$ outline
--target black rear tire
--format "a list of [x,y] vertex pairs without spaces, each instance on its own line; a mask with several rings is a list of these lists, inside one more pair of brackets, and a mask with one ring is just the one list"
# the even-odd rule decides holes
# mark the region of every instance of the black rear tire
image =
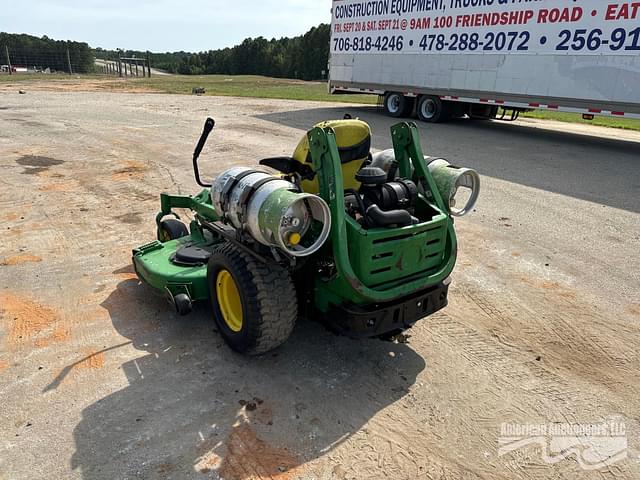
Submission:
[[157,236],[159,241],[164,243],[169,241],[178,239],[183,237],[189,235],[188,227],[182,222],[176,219],[168,219],[161,221]]
[[438,123],[443,122],[449,119],[451,115],[451,109],[448,102],[444,102],[437,96],[422,95],[418,100],[417,109],[418,118],[423,121],[429,123]]
[[[225,243],[215,249],[208,263],[208,281],[213,314],[221,335],[230,347],[237,352],[250,355],[260,355],[279,347],[288,339],[294,328],[297,317],[297,300],[296,291],[288,271],[278,265],[264,263],[230,243]],[[234,280],[240,299],[242,314],[241,327],[236,331],[225,321],[220,302],[217,296],[217,284],[221,270],[228,272]]]

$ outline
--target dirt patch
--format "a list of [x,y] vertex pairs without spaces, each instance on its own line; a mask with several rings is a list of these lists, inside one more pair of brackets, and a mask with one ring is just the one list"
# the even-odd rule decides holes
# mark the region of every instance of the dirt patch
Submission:
[[249,424],[242,424],[233,428],[227,440],[226,446],[227,450],[226,455],[222,460],[218,472],[221,477],[232,480],[258,480],[267,479],[286,480],[294,478],[294,470],[300,463],[291,453],[284,449],[274,447],[258,437]]
[[67,341],[71,338],[71,333],[69,329],[63,326],[57,326],[54,330],[52,334],[47,337],[36,340],[34,344],[36,347],[41,348],[47,347],[53,344],[61,343]]
[[22,213],[13,212],[5,214],[1,217],[3,221],[8,222],[13,222],[19,220],[23,220],[27,213],[31,210],[32,206],[29,204],[25,204],[20,206]]
[[38,175],[47,171],[48,171],[48,167],[31,167],[29,168],[25,168],[22,173],[28,175]]
[[[48,92],[99,92],[136,93],[158,93],[158,91],[147,87],[133,85],[127,79],[117,80],[110,80],[78,79],[76,80],[48,80],[24,82],[25,90],[31,91]],[[14,91],[18,89],[18,84],[14,83],[0,85],[0,91]]]
[[104,351],[99,351],[94,348],[84,348],[79,353],[79,359],[73,363],[60,370],[53,381],[45,390],[45,391],[57,389],[61,385],[69,385],[76,381],[79,376],[81,371],[101,369],[104,365]]
[[545,281],[540,284],[541,288],[554,294],[560,297],[567,299],[576,299],[576,292],[558,282],[552,281]]
[[8,340],[11,345],[15,345],[33,337],[45,330],[56,322],[59,317],[57,312],[53,308],[41,305],[29,299],[7,292],[2,292],[0,295],[0,309],[4,323],[9,325],[9,331]]
[[89,320],[102,321],[106,321],[110,320],[110,317],[108,311],[101,307],[97,307],[91,310],[86,313],[85,318]]
[[48,184],[43,186],[39,188],[39,191],[44,192],[67,192],[71,191],[71,187],[69,185],[61,183],[51,183],[53,184]]
[[576,292],[568,287],[556,281],[542,281],[537,279],[533,279],[523,275],[519,277],[520,281],[532,287],[548,292],[548,294],[563,298],[563,299],[574,300],[576,299]]
[[9,363],[7,361],[1,360],[0,361],[0,372],[4,371],[5,370],[9,367]]
[[205,474],[220,468],[223,459],[214,452],[208,450],[215,446],[211,441],[207,441],[199,446],[198,450],[200,451],[199,456],[200,454],[199,460],[195,466],[196,471],[200,473]]
[[632,314],[638,316],[640,316],[640,304],[633,304],[628,307],[628,311]]
[[130,213],[122,215],[116,217],[117,220],[122,223],[132,225],[140,224],[144,221],[141,217],[141,213]]
[[125,266],[112,272],[113,275],[122,275],[135,274],[135,270],[132,264],[129,264]]
[[0,266],[11,266],[23,264],[28,263],[38,263],[42,261],[40,257],[33,255],[26,254],[24,255],[18,255],[5,258],[1,263],[0,261]]
[[52,166],[59,165],[66,163],[62,160],[59,160],[51,157],[32,155],[24,155],[15,161],[22,166],[30,167],[34,167],[47,168]]
[[75,365],[75,369],[81,370],[84,369],[101,369],[104,365],[104,353],[98,351],[94,349],[85,349],[81,352],[83,352],[84,358]]
[[117,277],[118,281],[122,282],[127,281],[138,282],[139,280],[134,268],[133,265],[128,265],[112,272],[109,276],[113,275]]
[[121,168],[115,171],[111,178],[117,181],[127,180],[133,178],[139,179],[143,177],[144,173],[148,171],[149,167],[143,163],[138,161],[129,160],[121,162]]

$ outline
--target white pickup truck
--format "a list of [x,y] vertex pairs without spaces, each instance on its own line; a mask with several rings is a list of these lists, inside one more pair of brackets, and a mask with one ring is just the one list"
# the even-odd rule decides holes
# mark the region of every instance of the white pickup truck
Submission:
[[580,113],[586,118],[601,115],[640,119],[640,2],[616,2],[593,0],[333,0],[329,89],[333,93],[364,93],[381,95],[386,113],[396,117],[416,114],[424,121],[437,122],[458,116],[493,118],[501,111],[502,118],[513,119],[522,111],[538,109]]

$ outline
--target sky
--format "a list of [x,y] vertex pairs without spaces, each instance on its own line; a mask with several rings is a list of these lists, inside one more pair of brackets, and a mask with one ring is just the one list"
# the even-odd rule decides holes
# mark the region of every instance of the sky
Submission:
[[0,11],[0,31],[12,33],[25,33],[40,37],[44,35],[57,40],[71,40],[87,42],[90,46],[108,49],[122,48],[126,49],[158,52],[173,51],[203,51],[236,45],[245,38],[261,36],[268,38],[301,35],[317,24],[330,22],[331,0],[151,0],[2,0],[3,5]]

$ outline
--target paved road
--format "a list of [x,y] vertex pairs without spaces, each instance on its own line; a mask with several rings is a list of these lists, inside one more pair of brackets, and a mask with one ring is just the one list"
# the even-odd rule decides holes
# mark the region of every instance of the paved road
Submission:
[[[300,137],[314,122],[351,113],[372,123],[375,148],[388,148],[390,119],[367,107],[289,101],[135,94],[33,92],[23,95],[0,93],[0,216],[5,233],[0,249],[0,479],[73,478],[379,479],[454,478],[513,479],[572,478],[638,478],[638,346],[640,342],[640,281],[637,262],[640,243],[640,135],[632,133],[541,122],[498,123],[465,121],[420,127],[425,151],[478,169],[483,175],[483,196],[474,215],[458,221],[460,256],[447,310],[416,325],[408,344],[348,340],[330,334],[319,325],[301,320],[290,342],[269,356],[250,360],[231,353],[214,330],[205,305],[185,320],[175,316],[162,301],[137,282],[129,264],[130,248],[151,239],[159,191],[195,192],[189,158],[206,115],[215,116],[218,126],[203,155],[203,167],[212,175],[234,164],[252,164],[260,158],[290,153]],[[583,438],[575,455],[552,466],[544,461],[538,446],[499,456],[498,442],[501,424],[593,423],[607,420],[625,422],[628,447],[617,445],[629,457],[591,471],[581,469],[602,459]]]
[[[523,245],[535,246],[541,259],[547,258],[560,272],[571,271],[572,280],[587,288],[613,308],[620,305],[620,298],[626,298],[631,303],[639,301],[640,270],[636,268],[623,268],[637,253],[640,243],[640,133],[616,131],[610,129],[569,125],[557,122],[526,121],[507,123],[460,120],[443,125],[420,125],[425,154],[445,157],[459,164],[477,169],[484,177],[483,196],[476,216],[463,222],[479,223],[500,232],[510,246]],[[262,115],[260,118],[293,127],[340,116],[344,112],[358,116],[372,124],[375,137],[374,147],[385,148],[390,144],[389,128],[396,121],[383,116],[370,107],[346,108],[341,106]]]

